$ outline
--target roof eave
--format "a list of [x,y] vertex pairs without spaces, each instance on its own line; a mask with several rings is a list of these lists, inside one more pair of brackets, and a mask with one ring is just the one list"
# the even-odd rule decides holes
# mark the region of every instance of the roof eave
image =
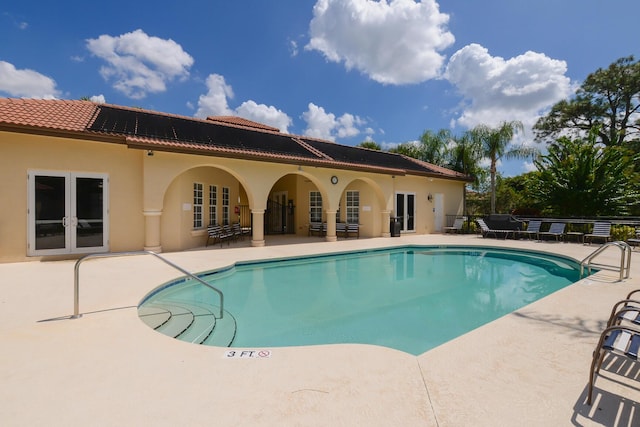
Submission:
[[30,125],[19,125],[4,123],[0,124],[0,131],[12,132],[17,133],[51,137],[55,137],[103,142],[124,144],[126,138],[122,135],[105,134],[92,132],[63,129],[39,127],[35,127]]

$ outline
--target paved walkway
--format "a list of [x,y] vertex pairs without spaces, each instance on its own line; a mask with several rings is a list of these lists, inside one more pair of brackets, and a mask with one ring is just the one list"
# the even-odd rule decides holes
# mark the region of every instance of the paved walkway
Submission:
[[[148,255],[87,261],[81,268],[80,319],[70,320],[73,309],[73,261],[32,262],[0,265],[0,426],[197,426],[201,425],[268,426],[503,426],[640,425],[640,384],[607,372],[618,368],[632,378],[640,377],[639,368],[628,363],[610,363],[604,376],[597,379],[594,406],[584,405],[592,351],[613,303],[640,286],[640,264],[637,251],[632,261],[632,278],[615,284],[613,274],[604,271],[419,356],[381,347],[362,345],[334,345],[272,349],[272,357],[263,359],[226,359],[224,348],[197,346],[174,340],[152,331],[137,318],[136,306],[146,293],[177,274]],[[475,236],[431,235],[381,239],[352,239],[327,244],[318,238],[301,239],[294,245],[272,239],[262,248],[251,248],[241,244],[163,255],[190,271],[200,271],[227,265],[234,261],[406,244],[446,244],[502,246],[549,251],[581,259],[596,248],[575,244],[483,239]],[[618,262],[619,253],[610,248],[602,261]]]

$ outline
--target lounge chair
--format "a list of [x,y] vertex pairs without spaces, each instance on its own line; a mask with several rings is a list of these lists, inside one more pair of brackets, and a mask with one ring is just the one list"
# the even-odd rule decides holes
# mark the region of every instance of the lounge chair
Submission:
[[621,324],[623,322],[629,322],[634,325],[640,326],[640,300],[636,299],[635,294],[640,293],[640,289],[629,292],[624,300],[618,301],[613,307],[609,319],[607,323],[607,327]]
[[517,235],[522,236],[526,236],[530,240],[534,235],[537,240],[538,238],[538,234],[539,234],[542,222],[541,220],[531,220],[527,225],[527,229],[525,230],[518,231]]
[[640,246],[640,228],[637,228],[635,232],[635,238],[630,238],[626,240],[627,243],[635,249],[635,248]]
[[592,232],[584,235],[584,243],[591,243],[595,239],[603,239],[605,244],[607,242],[611,239],[610,231],[611,229],[611,223],[607,222],[595,222]]
[[639,288],[628,293],[625,299],[618,302],[613,306],[606,328],[601,335],[593,355],[593,359],[591,364],[587,403],[591,405],[592,401],[593,389],[596,377],[602,365],[604,358],[607,353],[611,353],[629,358],[635,361],[639,360],[638,356],[640,348],[640,330],[637,329],[640,324],[640,301],[632,298],[640,292]]
[[452,226],[444,227],[444,232],[447,233],[447,232],[458,233],[460,232],[463,226],[465,219],[466,218],[456,218]]
[[564,231],[566,224],[562,223],[552,223],[548,231],[544,232],[539,232],[538,235],[541,241],[543,237],[555,237],[556,241],[559,241],[564,235]]
[[623,356],[635,361],[639,360],[638,355],[640,348],[640,331],[631,327],[620,325],[615,325],[606,328],[602,333],[594,351],[591,365],[587,398],[587,404],[591,406],[594,385],[596,377],[599,372],[605,357],[607,353],[612,353],[619,356]]
[[516,231],[514,230],[494,230],[489,228],[483,219],[476,219],[476,221],[480,227],[481,231],[482,237],[487,237],[492,234],[497,238],[499,233],[504,235],[504,239],[506,239],[510,233],[514,233]]

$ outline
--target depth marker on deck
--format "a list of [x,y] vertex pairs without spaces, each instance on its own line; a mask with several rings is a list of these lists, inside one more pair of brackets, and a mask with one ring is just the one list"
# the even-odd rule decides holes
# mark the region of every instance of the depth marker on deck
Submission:
[[223,358],[240,358],[245,359],[258,358],[256,359],[270,358],[272,354],[271,350],[227,350],[224,354]]

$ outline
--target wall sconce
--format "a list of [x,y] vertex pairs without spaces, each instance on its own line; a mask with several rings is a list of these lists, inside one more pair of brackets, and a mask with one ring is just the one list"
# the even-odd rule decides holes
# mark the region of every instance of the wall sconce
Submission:
[[146,155],[150,157],[154,155],[154,151],[152,150],[147,150]]
[[433,201],[433,196],[430,192],[427,197],[428,201],[431,202]]

